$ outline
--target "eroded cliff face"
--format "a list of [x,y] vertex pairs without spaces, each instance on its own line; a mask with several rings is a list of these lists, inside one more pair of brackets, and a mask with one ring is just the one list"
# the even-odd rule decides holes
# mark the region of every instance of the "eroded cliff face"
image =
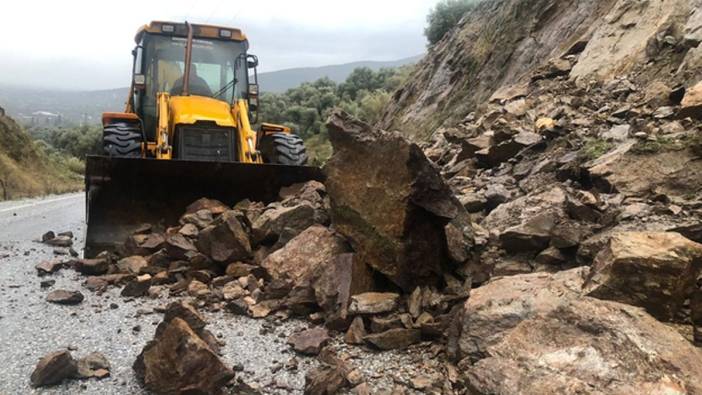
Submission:
[[[668,84],[683,84],[700,76],[700,42],[702,19],[699,0],[669,0],[654,2],[643,0],[496,0],[483,2],[475,11],[465,16],[456,28],[430,50],[427,56],[421,61],[405,86],[395,93],[394,100],[387,108],[379,126],[385,129],[398,130],[414,139],[426,139],[442,126],[453,126],[488,100],[504,98],[502,88],[521,82],[528,83],[531,70],[546,66],[555,59],[580,54],[578,63],[573,69],[564,72],[581,84],[594,80],[605,82],[616,76],[634,73],[638,83],[661,79]],[[557,73],[563,72],[555,66],[551,71]]]

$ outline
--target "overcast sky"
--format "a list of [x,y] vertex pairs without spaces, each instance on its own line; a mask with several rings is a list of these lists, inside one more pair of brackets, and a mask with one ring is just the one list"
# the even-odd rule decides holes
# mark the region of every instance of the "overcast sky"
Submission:
[[138,27],[152,20],[168,20],[230,25],[242,28],[249,38],[252,53],[258,54],[261,62],[260,71],[269,71],[295,67],[330,65],[362,60],[393,60],[417,55],[424,51],[426,43],[423,33],[426,15],[437,0],[358,0],[348,1],[326,0],[253,0],[249,2],[229,0],[125,0],[108,2],[93,0],[21,0],[4,4],[0,17],[0,83],[72,89],[104,89],[128,86],[131,69],[131,51],[134,45],[133,37]]

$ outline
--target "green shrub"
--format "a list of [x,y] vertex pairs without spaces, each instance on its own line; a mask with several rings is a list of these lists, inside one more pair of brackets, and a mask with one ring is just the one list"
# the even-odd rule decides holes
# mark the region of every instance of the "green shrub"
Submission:
[[589,160],[593,160],[598,158],[602,156],[607,153],[614,148],[614,145],[602,139],[591,139],[586,141],[584,146],[581,150],[581,155],[584,159]]
[[449,31],[457,24],[466,13],[474,9],[481,0],[441,0],[430,12],[427,18],[427,26],[424,33],[431,45],[435,44],[441,40],[445,35]]

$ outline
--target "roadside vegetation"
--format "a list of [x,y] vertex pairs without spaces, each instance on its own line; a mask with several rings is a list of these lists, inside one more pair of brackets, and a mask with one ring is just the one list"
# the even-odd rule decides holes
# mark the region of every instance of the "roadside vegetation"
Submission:
[[425,34],[430,45],[436,44],[444,37],[446,33],[456,26],[463,16],[468,12],[472,10],[479,4],[481,0],[441,0],[431,11],[427,18],[427,26],[425,29]]
[[63,193],[80,190],[83,185],[83,174],[84,164],[82,160],[55,148],[44,141],[34,139],[18,124],[10,117],[0,116],[0,200],[14,199],[42,195]]
[[319,165],[325,162],[332,153],[324,123],[334,108],[340,108],[369,123],[374,123],[379,120],[386,105],[391,99],[392,92],[404,82],[412,69],[411,65],[398,68],[375,71],[369,68],[356,68],[343,83],[338,84],[328,78],[323,78],[313,82],[306,83],[280,94],[268,93],[262,95],[260,119],[266,122],[276,123],[290,127],[305,140],[309,155],[313,164]]

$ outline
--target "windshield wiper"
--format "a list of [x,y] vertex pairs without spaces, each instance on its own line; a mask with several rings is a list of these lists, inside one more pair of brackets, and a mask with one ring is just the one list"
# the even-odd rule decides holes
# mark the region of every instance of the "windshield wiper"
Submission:
[[230,88],[234,86],[238,81],[236,77],[234,77],[231,81],[227,83],[224,87],[214,94],[213,98],[217,98],[223,94]]

